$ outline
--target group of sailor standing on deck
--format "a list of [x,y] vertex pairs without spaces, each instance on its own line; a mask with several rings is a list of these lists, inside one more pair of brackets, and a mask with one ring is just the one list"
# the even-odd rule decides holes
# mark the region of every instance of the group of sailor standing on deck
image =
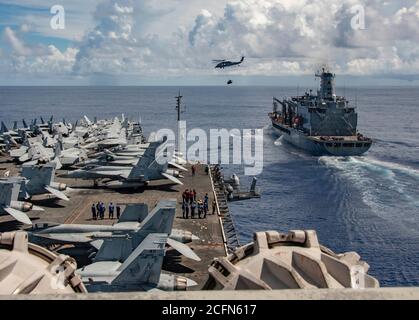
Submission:
[[[191,190],[186,189],[182,195],[182,217],[185,219],[189,219],[189,214],[192,219],[194,219],[196,213],[198,218],[206,218],[207,214],[209,210],[209,200],[208,193],[206,193],[203,199],[198,199],[195,189]],[[215,211],[215,203],[213,200],[213,215]]]
[[[105,217],[106,207],[104,203],[99,201],[98,200],[97,204],[92,204],[91,210],[92,214],[92,219],[95,220],[99,220],[97,219],[103,220]],[[121,211],[121,207],[118,205],[115,207],[115,205],[111,202],[108,207],[108,213],[109,219],[114,219],[115,208],[116,209],[116,219],[120,218]]]

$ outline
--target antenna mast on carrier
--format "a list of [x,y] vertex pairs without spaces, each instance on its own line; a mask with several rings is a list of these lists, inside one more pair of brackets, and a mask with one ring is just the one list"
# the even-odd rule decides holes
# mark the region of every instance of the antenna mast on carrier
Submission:
[[181,99],[184,97],[180,94],[180,90],[179,93],[177,97],[175,97],[177,103],[176,104],[177,115],[177,119],[178,123],[180,121],[181,107]]
[[182,110],[182,99],[183,97],[179,90],[178,96],[175,97],[176,101],[177,120],[178,130],[178,132],[177,151],[182,153],[187,151],[186,150],[182,150],[186,148],[185,140],[186,142],[186,125],[184,121],[182,123],[181,118],[181,113],[185,111],[186,110]]

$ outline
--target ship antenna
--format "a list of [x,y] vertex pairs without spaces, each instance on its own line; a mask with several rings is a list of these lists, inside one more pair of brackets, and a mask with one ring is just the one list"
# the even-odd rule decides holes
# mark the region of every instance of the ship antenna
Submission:
[[177,120],[178,128],[178,142],[177,149],[179,152],[183,151],[182,148],[183,142],[185,137],[182,135],[184,127],[183,129],[181,126],[181,113],[185,112],[187,110],[182,110],[182,96],[179,89],[179,91],[178,96],[175,97],[176,101]]
[[355,91],[355,108],[357,108],[357,93],[358,89],[356,86]]
[[181,95],[180,91],[180,89],[177,97],[175,97],[176,101],[177,118],[177,121],[180,121],[180,116],[182,112],[181,109],[181,100],[183,96]]

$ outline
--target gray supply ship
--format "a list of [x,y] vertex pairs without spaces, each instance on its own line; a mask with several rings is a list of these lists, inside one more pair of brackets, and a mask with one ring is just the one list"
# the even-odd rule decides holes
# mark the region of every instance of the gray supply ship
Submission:
[[274,131],[283,137],[282,139],[287,142],[316,156],[328,155],[335,156],[358,156],[363,154],[369,150],[372,144],[372,140],[364,136],[357,131],[357,125],[358,115],[354,106],[350,105],[348,100],[344,97],[340,96],[336,96],[334,82],[335,75],[323,68],[321,72],[315,75],[321,79],[320,89],[315,96],[311,90],[303,95],[281,100],[274,97],[273,104],[273,112],[269,114]]

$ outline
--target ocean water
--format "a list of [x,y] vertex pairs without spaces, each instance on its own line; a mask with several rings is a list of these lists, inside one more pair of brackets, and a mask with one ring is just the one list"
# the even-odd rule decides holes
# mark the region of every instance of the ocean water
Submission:
[[[85,114],[90,117],[107,118],[123,113],[129,117],[141,118],[145,134],[163,128],[176,128],[175,97],[180,89],[184,97],[185,111],[181,117],[187,121],[188,130],[193,128],[264,129],[264,170],[258,177],[258,185],[263,193],[261,199],[232,203],[230,207],[233,214],[242,244],[250,241],[253,232],[267,230],[315,229],[322,244],[337,252],[356,251],[370,266],[370,273],[379,279],[382,286],[419,286],[419,90],[415,88],[387,88],[338,89],[338,93],[357,103],[359,116],[359,131],[374,139],[373,148],[363,157],[315,157],[304,153],[285,143],[271,132],[267,115],[272,109],[272,96],[282,97],[297,94],[296,88],[261,87],[232,87],[221,87],[0,87],[0,120],[10,124],[15,120],[54,116],[57,121],[63,118],[73,122]],[[224,165],[226,175],[235,172],[242,176],[243,167],[235,165]],[[241,177],[242,187],[248,188],[252,177]]]

